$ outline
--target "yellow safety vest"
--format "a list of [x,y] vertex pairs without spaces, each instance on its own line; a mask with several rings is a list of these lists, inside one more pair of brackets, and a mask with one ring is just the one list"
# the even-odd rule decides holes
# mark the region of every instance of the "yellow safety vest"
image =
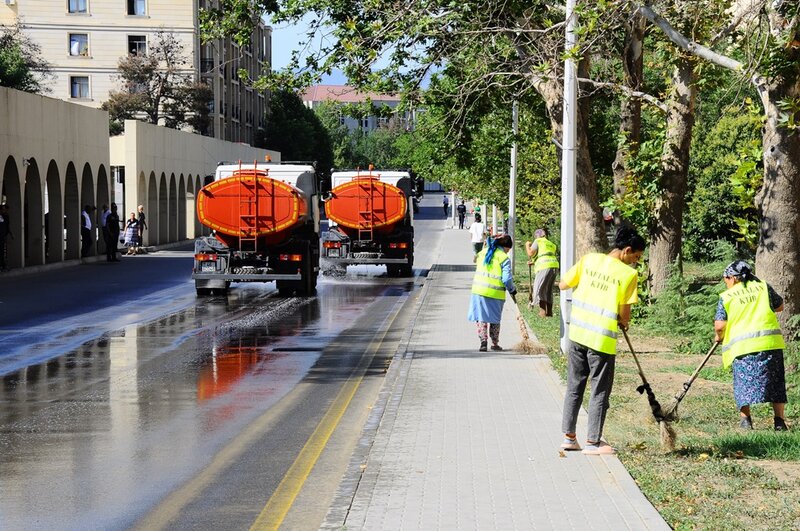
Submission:
[[637,271],[619,260],[604,254],[592,253],[583,257],[579,283],[573,294],[569,328],[569,339],[596,351],[614,355],[616,352],[619,304],[624,300],[625,293],[631,282],[636,282]]
[[476,271],[473,280],[471,293],[491,298],[505,300],[506,288],[502,281],[502,263],[508,259],[508,255],[501,249],[497,248],[494,253],[490,262],[488,265],[484,264],[484,260],[487,250],[485,249],[478,253],[476,260],[477,264]]
[[736,358],[758,352],[785,348],[785,344],[775,312],[770,308],[768,291],[766,283],[761,281],[750,281],[745,284],[740,282],[721,294],[728,320],[723,340],[722,360],[725,368],[730,367]]
[[534,243],[537,245],[538,249],[535,259],[534,266],[534,271],[538,272],[545,269],[560,267],[556,255],[557,246],[545,237],[536,239]]

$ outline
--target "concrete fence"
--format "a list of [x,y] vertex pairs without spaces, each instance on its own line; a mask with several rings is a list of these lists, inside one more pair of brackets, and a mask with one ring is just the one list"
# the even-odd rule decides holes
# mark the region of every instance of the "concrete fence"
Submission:
[[217,163],[223,161],[263,161],[268,154],[275,161],[280,161],[280,153],[133,121],[125,121],[125,135],[108,139],[108,116],[106,112],[60,100],[0,87],[0,200],[8,205],[12,238],[7,239],[7,264],[11,269],[80,259],[81,208],[85,205],[97,206],[93,214],[94,239],[90,254],[104,254],[104,243],[97,230],[102,205],[117,202],[123,221],[139,205],[144,205],[148,226],[143,238],[146,245],[164,244],[195,237],[204,231],[195,214],[194,195],[202,186],[204,177],[213,174]]

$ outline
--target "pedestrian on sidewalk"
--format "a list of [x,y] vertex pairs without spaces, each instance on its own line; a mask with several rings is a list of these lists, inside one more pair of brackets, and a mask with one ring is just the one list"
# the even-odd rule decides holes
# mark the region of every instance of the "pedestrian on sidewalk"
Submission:
[[96,210],[96,206],[86,204],[82,212],[81,241],[81,257],[88,257],[91,251],[91,247],[93,242],[92,237],[92,227],[91,216],[92,212]]
[[144,212],[144,206],[139,204],[138,209],[138,219],[137,217],[139,234],[138,237],[138,243],[139,245],[143,244],[143,235],[145,230],[149,228],[146,222],[146,216]]
[[447,218],[449,214],[449,198],[447,194],[444,194],[443,197],[442,204],[445,218]]
[[106,246],[107,261],[116,262],[121,261],[117,257],[117,250],[119,241],[120,229],[120,218],[117,211],[117,204],[112,202],[111,205],[111,209],[105,217],[105,224]]
[[475,220],[471,225],[469,229],[471,239],[471,243],[473,247],[473,263],[476,263],[477,255],[483,248],[486,237],[486,230],[480,214],[475,214]]
[[533,265],[535,276],[533,291],[534,296],[532,304],[540,306],[539,317],[551,317],[552,313],[553,286],[559,266],[558,260],[556,256],[557,246],[547,238],[547,230],[541,227],[534,232],[535,241],[526,241],[526,251],[529,258],[528,266]]
[[609,254],[593,253],[586,254],[569,270],[559,284],[560,290],[573,289],[569,331],[570,345],[568,355],[567,384],[563,408],[562,429],[566,437],[560,448],[564,450],[581,450],[576,438],[576,425],[587,381],[592,380],[588,410],[588,431],[584,455],[607,455],[617,452],[601,438],[613,384],[618,328],[627,329],[632,304],[638,301],[637,287],[639,274],[633,267],[642,256],[645,246],[643,238],[631,227],[623,226],[617,231],[613,249]]
[[783,310],[783,300],[770,285],[757,278],[747,262],[738,259],[725,269],[723,277],[727,290],[720,295],[714,320],[715,340],[722,343],[722,361],[725,368],[732,368],[734,397],[740,413],[740,429],[753,430],[750,405],[769,402],[773,406],[775,431],[788,431],[784,413],[787,400],[783,351],[785,344],[776,313]]
[[499,344],[500,322],[507,290],[512,296],[516,295],[516,289],[513,282],[511,270],[511,262],[507,254],[513,246],[512,238],[508,235],[504,235],[497,238],[489,238],[487,248],[478,252],[476,271],[473,279],[470,304],[468,312],[468,320],[477,323],[477,330],[480,343],[479,352],[487,351],[488,338],[491,338],[492,343],[491,350],[496,351],[504,350]]
[[459,229],[464,229],[464,225],[466,214],[467,209],[463,199],[457,207],[457,213],[458,217]]
[[14,239],[13,235],[10,228],[10,216],[7,204],[0,205],[0,271],[8,271],[7,256],[7,242],[8,238]]
[[136,255],[140,241],[139,239],[140,233],[138,220],[135,212],[130,212],[130,218],[126,221],[124,236],[124,244],[127,249],[126,255]]

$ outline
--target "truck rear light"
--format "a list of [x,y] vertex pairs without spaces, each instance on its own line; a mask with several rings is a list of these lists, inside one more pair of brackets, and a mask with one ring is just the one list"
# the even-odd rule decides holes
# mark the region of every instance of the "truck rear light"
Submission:
[[326,248],[341,248],[341,242],[333,241],[326,241],[324,242],[323,243],[323,247]]
[[390,243],[389,246],[390,249],[406,249],[409,245],[405,242],[400,242],[398,243]]
[[196,261],[215,261],[217,260],[217,256],[218,255],[214,254],[200,253],[202,254],[195,254],[194,257]]
[[298,262],[303,260],[303,255],[301,254],[282,254],[280,255],[279,256],[279,260],[284,261],[294,261]]

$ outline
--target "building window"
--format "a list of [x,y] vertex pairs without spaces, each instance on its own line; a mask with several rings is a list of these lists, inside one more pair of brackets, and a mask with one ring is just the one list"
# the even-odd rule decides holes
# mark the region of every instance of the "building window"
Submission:
[[367,117],[363,117],[361,120],[361,127],[364,131],[368,131],[370,127],[370,121],[368,115]]
[[87,7],[88,0],[68,0],[68,13],[88,13],[88,5]]
[[90,99],[89,88],[89,76],[70,76],[70,97],[76,99]]
[[69,54],[72,56],[88,56],[88,34],[69,34]]
[[128,35],[128,51],[130,55],[146,55],[147,49],[146,36],[142,35]]
[[127,15],[142,16],[146,15],[146,0],[127,0]]

